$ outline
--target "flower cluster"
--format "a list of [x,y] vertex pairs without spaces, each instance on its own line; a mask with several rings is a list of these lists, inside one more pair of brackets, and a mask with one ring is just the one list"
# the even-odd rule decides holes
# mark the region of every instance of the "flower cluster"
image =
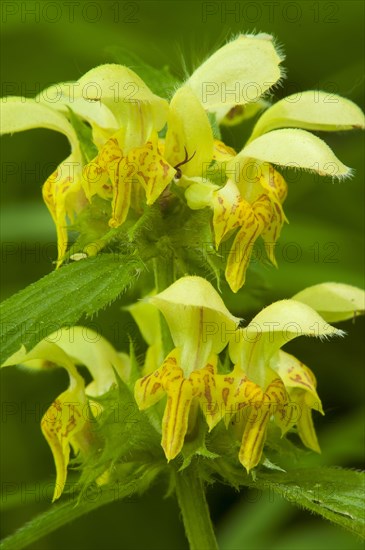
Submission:
[[[307,288],[290,299],[276,302],[265,308],[245,328],[240,328],[240,320],[229,313],[216,289],[202,277],[182,277],[161,293],[151,296],[129,308],[149,346],[144,367],[144,376],[135,382],[131,374],[131,357],[118,352],[101,336],[88,331],[88,340],[84,338],[82,327],[71,327],[50,335],[28,352],[23,347],[1,366],[20,364],[32,369],[45,369],[58,366],[67,369],[70,379],[70,387],[56,398],[44,415],[41,423],[42,431],[52,450],[57,472],[54,500],[60,496],[65,485],[71,446],[75,453],[86,454],[102,443],[94,441],[95,435],[89,424],[101,409],[93,407],[94,400],[106,393],[116,382],[116,375],[133,389],[138,408],[145,410],[165,399],[161,444],[168,461],[173,460],[183,449],[186,434],[194,431],[200,408],[210,432],[221,420],[241,443],[238,458],[248,472],[258,465],[262,457],[267,429],[270,423],[279,425],[283,436],[295,426],[304,445],[319,453],[319,447],[312,419],[312,409],[323,413],[321,402],[316,390],[316,380],[311,370],[296,358],[281,349],[284,344],[301,335],[323,338],[345,335],[342,331],[330,326],[327,321],[342,321],[365,313],[365,293],[358,288],[336,283],[326,283]],[[175,347],[163,358],[158,309],[166,319]],[[87,387],[75,365],[86,365],[93,380]],[[230,361],[222,363],[220,354],[227,347]]]
[[[350,169],[340,162],[326,144],[307,130],[336,131],[364,127],[364,118],[360,109],[350,101],[335,95],[326,103],[326,93],[309,91],[285,98],[271,106],[263,97],[282,77],[282,55],[269,35],[241,35],[216,51],[177,89],[169,101],[154,94],[137,74],[125,66],[109,64],[91,70],[74,83],[61,83],[44,91],[35,98],[9,97],[2,100],[2,133],[11,133],[37,127],[43,127],[62,132],[71,142],[71,154],[43,184],[43,198],[56,224],[58,244],[58,266],[64,261],[68,243],[68,227],[97,195],[110,203],[109,228],[117,228],[124,224],[131,210],[137,218],[148,207],[163,198],[168,189],[183,197],[192,210],[207,208],[212,210],[212,230],[216,247],[234,235],[226,263],[225,276],[234,293],[242,287],[253,247],[259,236],[263,239],[269,260],[276,266],[274,248],[286,218],[282,207],[287,191],[287,184],[274,166],[295,167],[338,178],[350,176]],[[238,123],[257,114],[263,110],[246,145],[237,153],[230,147],[214,137],[214,126]],[[85,147],[73,121],[75,115],[91,127],[92,143]]]
[[[163,314],[168,324],[175,347],[167,356],[160,366],[136,382],[135,397],[140,409],[151,407],[166,395],[167,399],[162,424],[162,446],[168,460],[175,458],[182,449],[187,432],[193,428],[197,405],[199,406],[211,431],[222,419],[228,428],[233,417],[241,442],[239,460],[248,472],[257,465],[261,460],[267,425],[271,419],[280,427],[283,435],[296,425],[303,444],[318,453],[319,448],[311,416],[312,408],[323,413],[321,402],[316,391],[316,380],[311,370],[293,356],[281,350],[282,346],[294,338],[302,335],[323,338],[345,334],[328,324],[327,319],[344,320],[363,312],[365,296],[361,290],[345,285],[329,283],[309,288],[290,299],[273,303],[262,311],[244,328],[239,328],[240,320],[231,315],[213,286],[201,277],[183,277],[159,294],[149,299]],[[218,356],[227,346],[231,363],[222,365]]]
[[[243,286],[253,247],[261,236],[269,261],[276,266],[275,246],[286,219],[283,207],[288,188],[279,167],[293,167],[340,179],[352,173],[320,138],[309,131],[337,131],[364,127],[364,117],[360,109],[350,101],[334,95],[328,103],[324,93],[307,91],[270,105],[266,94],[282,79],[282,55],[269,34],[239,36],[211,54],[167,99],[155,94],[133,70],[121,65],[107,64],[92,69],[74,83],[64,83],[51,87],[35,98],[9,97],[1,101],[2,134],[42,127],[58,131],[68,138],[72,151],[43,185],[43,197],[56,225],[58,248],[57,267],[71,256],[69,231],[82,226],[81,221],[101,211],[106,219],[98,246],[92,251],[87,240],[77,259],[100,252],[110,233],[123,240],[126,225],[137,235],[146,218],[144,214],[154,212],[161,228],[147,227],[153,237],[139,248],[154,249],[143,256],[136,245],[130,254],[147,265],[141,287],[158,289],[126,308],[135,320],[147,345],[143,366],[138,364],[132,347],[129,355],[117,352],[101,335],[85,340],[82,327],[63,328],[28,350],[23,347],[6,359],[2,366],[20,364],[32,369],[66,368],[71,385],[56,398],[43,417],[40,425],[53,453],[57,473],[54,499],[59,497],[65,486],[71,450],[80,457],[101,457],[114,435],[100,423],[100,435],[91,429],[91,421],[99,421],[93,407],[113,398],[122,385],[146,426],[137,445],[138,460],[152,440],[163,468],[183,452],[202,424],[204,433],[227,429],[239,471],[249,473],[263,460],[269,427],[277,426],[283,435],[295,430],[305,446],[319,453],[319,445],[312,419],[312,409],[324,414],[313,372],[298,359],[281,348],[297,336],[326,338],[345,334],[329,324],[349,319],[365,312],[364,291],[341,283],[325,283],[309,287],[291,298],[270,304],[247,323],[230,313],[220,295],[188,258],[185,265],[173,250],[171,263],[162,274],[163,246],[175,230],[175,243],[181,240],[189,251],[193,248],[192,228],[197,218],[203,221],[220,260],[224,240],[230,249],[223,268],[230,289],[235,293]],[[236,124],[253,117],[257,117],[250,138],[238,153],[221,139],[219,127]],[[103,483],[121,455],[110,453],[97,469]],[[78,368],[81,364],[89,370],[93,382],[86,384]],[[207,458],[217,458],[216,448],[205,449]],[[123,457],[133,454],[126,440]],[[153,259],[154,282],[148,279]]]

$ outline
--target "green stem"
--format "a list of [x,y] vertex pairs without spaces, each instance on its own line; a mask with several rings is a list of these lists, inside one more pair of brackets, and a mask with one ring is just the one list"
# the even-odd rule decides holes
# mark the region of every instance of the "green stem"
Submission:
[[[166,249],[158,256],[153,259],[155,283],[156,292],[161,292],[171,285],[175,280],[173,251]],[[174,347],[168,326],[165,319],[160,312],[160,324],[162,343],[164,355],[165,357]]]
[[213,528],[205,495],[203,483],[195,467],[191,465],[182,471],[176,472],[175,477],[177,498],[182,514],[186,534],[191,550],[218,550],[218,547]]

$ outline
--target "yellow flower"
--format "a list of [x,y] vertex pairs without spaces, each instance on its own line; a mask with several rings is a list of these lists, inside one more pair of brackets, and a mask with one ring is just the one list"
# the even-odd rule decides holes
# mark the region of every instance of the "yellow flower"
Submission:
[[[54,459],[57,474],[53,498],[54,501],[61,496],[66,482],[71,446],[76,455],[79,452],[85,453],[92,444],[92,432],[90,428],[90,420],[95,413],[92,398],[103,394],[116,382],[114,370],[124,379],[128,376],[130,367],[129,358],[124,354],[118,354],[114,349],[104,338],[85,327],[73,327],[61,329],[50,335],[39,343],[28,353],[23,345],[20,350],[6,360],[2,367],[21,364],[30,369],[46,369],[56,366],[65,368],[68,372],[70,380],[69,388],[58,396],[45,413],[41,421],[41,429],[51,449]],[[80,364],[85,365],[94,379],[85,389],[85,383],[75,367]],[[100,410],[100,404],[96,409],[97,414]]]
[[[339,321],[364,312],[364,292],[353,287],[329,283],[307,289],[293,299],[276,302],[261,311],[246,328],[237,329],[239,319],[231,315],[210,283],[198,277],[184,277],[159,294],[149,299],[163,314],[168,324],[175,346],[158,368],[137,381],[135,387],[135,397],[140,410],[149,408],[167,396],[162,425],[162,446],[168,460],[174,459],[183,448],[185,435],[193,428],[197,406],[201,407],[210,431],[223,419],[228,429],[234,418],[235,430],[241,440],[239,459],[248,472],[260,462],[269,422],[274,421],[281,429],[283,435],[295,425],[304,445],[319,453],[319,447],[310,412],[315,409],[324,414],[316,389],[316,380],[311,370],[293,356],[281,350],[284,344],[301,335],[324,338],[345,333],[327,324],[326,312],[322,318],[315,309],[332,308],[328,314]],[[218,355],[228,344],[233,370],[225,375],[219,372]],[[311,301],[311,307],[304,302]]]
[[[248,471],[256,466],[261,458],[267,426],[271,416],[280,427],[283,434],[296,425],[303,444],[316,452],[320,451],[312,420],[311,409],[317,410],[323,414],[322,404],[316,390],[316,380],[311,370],[293,356],[281,350],[282,345],[301,335],[323,338],[336,335],[343,336],[344,332],[329,325],[327,321],[339,321],[348,319],[365,312],[365,295],[364,291],[354,287],[337,283],[324,283],[306,289],[294,296],[293,299],[276,302],[266,308],[257,315],[246,328],[237,330],[229,345],[231,361],[235,364],[232,375],[248,377],[250,381],[258,385],[263,393],[262,399],[251,405],[248,412],[240,420],[242,440],[239,456],[241,462]],[[244,402],[237,400],[237,410],[244,408]]]
[[[312,430],[303,428],[305,436],[302,441],[313,449],[318,449],[309,412],[312,407],[322,411],[321,405],[315,389],[315,379],[310,370],[293,357],[280,350],[282,346],[294,338],[303,335],[320,337],[344,334],[329,325],[310,307],[292,300],[283,300],[270,305],[258,314],[246,328],[239,330],[230,343],[230,354],[236,376],[247,376],[250,381],[258,385],[262,392],[262,398],[251,404],[248,413],[241,417],[242,441],[239,457],[240,461],[248,471],[255,467],[260,461],[269,420],[274,414],[276,422],[280,425],[283,434],[297,423],[302,414],[307,418],[307,424]],[[291,392],[293,388],[298,388],[300,392]],[[244,403],[238,403],[239,408],[243,408]]]
[[168,107],[167,101],[153,94],[141,79],[133,71],[123,66],[111,64],[101,66],[91,70],[80,79],[75,93],[77,98],[86,97],[89,101],[98,102],[113,114],[116,126],[100,146],[99,154],[85,166],[81,184],[89,201],[95,194],[112,200],[112,215],[109,221],[110,227],[117,227],[123,224],[128,214],[131,204],[135,203],[141,209],[141,191],[145,192],[147,205],[153,204],[173,178],[175,171],[165,160],[160,153],[158,146],[157,132],[162,129],[166,122]]
[[[351,175],[351,170],[340,161],[323,141],[306,130],[346,130],[364,127],[364,116],[360,109],[350,101],[335,95],[331,103],[326,102],[327,93],[308,91],[301,94],[285,98],[268,109],[259,119],[248,142],[237,156],[226,165],[229,173],[235,172],[235,181],[242,199],[249,202],[253,208],[257,224],[261,226],[255,235],[254,241],[260,234],[264,240],[268,258],[276,266],[274,251],[276,242],[280,235],[283,224],[286,219],[281,205],[286,195],[286,183],[271,165],[303,169],[316,172],[320,175],[341,179]],[[246,231],[245,235],[239,232],[233,245],[227,263],[226,277],[233,291],[237,291],[244,283],[249,257],[245,252],[247,245],[252,249],[251,233]],[[258,195],[264,199],[265,206],[260,202],[257,208],[255,202]],[[231,209],[235,207],[236,202],[228,205]],[[241,254],[243,258],[236,258]]]
[[244,283],[246,272],[255,243],[259,236],[263,238],[267,254],[272,263],[276,265],[274,253],[274,246],[280,235],[281,229],[286,218],[282,208],[282,203],[285,199],[287,191],[286,183],[280,174],[271,165],[267,164],[260,164],[259,175],[251,178],[249,190],[244,199],[239,187],[235,184],[233,180],[229,179],[224,187],[213,192],[211,201],[214,213],[213,219],[216,247],[236,230],[238,230],[228,255],[225,274],[231,289],[236,293]]
[[149,299],[163,314],[168,324],[175,347],[156,371],[138,380],[135,386],[135,398],[140,409],[147,409],[167,395],[167,402],[162,423],[162,446],[169,461],[181,451],[188,428],[189,414],[194,401],[200,403],[204,413],[210,417],[205,405],[210,401],[210,391],[214,389],[214,376],[216,369],[217,355],[227,345],[228,337],[236,329],[239,319],[230,314],[219,295],[209,283],[200,277],[184,277],[174,283],[164,291]]
[[[129,209],[131,181],[137,179],[136,184],[146,189],[147,201],[150,205],[164,186],[168,184],[175,172],[158,153],[155,133],[165,126],[168,108],[167,101],[155,95],[133,71],[124,66],[107,64],[91,70],[74,83],[61,83],[46,89],[34,99],[15,97],[4,98],[1,104],[2,133],[12,133],[38,127],[43,127],[58,131],[66,135],[71,145],[71,154],[43,184],[43,197],[56,225],[58,246],[58,267],[62,262],[68,244],[67,221],[73,221],[75,215],[83,209],[94,194],[112,199],[113,214],[109,224],[115,228],[124,221]],[[75,130],[68,120],[69,108],[91,125],[95,144],[100,148],[100,156],[84,168],[85,163]],[[115,158],[116,140],[118,151]]]
[[287,193],[287,186],[282,176],[274,169],[273,165],[303,169],[340,179],[351,175],[351,170],[338,159],[324,141],[307,131],[309,129],[331,131],[364,128],[364,116],[360,109],[350,101],[339,96],[333,96],[333,102],[326,101],[327,96],[324,92],[309,91],[287,97],[267,109],[258,120],[251,137],[241,151],[235,156],[231,155],[226,164],[226,175],[228,179],[225,185],[220,189],[207,183],[190,187],[185,193],[190,208],[212,207],[214,212],[213,219],[215,238],[217,247],[236,230],[237,233],[227,257],[226,278],[232,290],[236,292],[242,287],[254,244],[260,235],[263,239],[269,260],[275,265],[275,246],[286,218],[282,206]]
[[46,128],[63,133],[69,140],[71,147],[71,155],[63,161],[45,183],[43,189],[43,197],[56,226],[58,247],[58,263],[66,252],[67,242],[66,220],[68,216],[72,220],[72,216],[85,206],[85,198],[80,185],[83,161],[78,139],[75,131],[65,116],[58,112],[55,108],[39,102],[35,99],[30,99],[22,97],[6,97],[1,101],[1,134],[7,134],[37,128]]

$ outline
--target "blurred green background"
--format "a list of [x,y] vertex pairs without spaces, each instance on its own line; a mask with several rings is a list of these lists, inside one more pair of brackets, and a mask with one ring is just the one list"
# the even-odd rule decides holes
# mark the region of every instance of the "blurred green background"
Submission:
[[[233,33],[254,31],[273,33],[286,52],[287,77],[275,96],[282,97],[299,90],[318,89],[341,94],[361,105],[364,97],[363,34],[364,4],[360,1],[276,1],[259,2],[140,1],[124,2],[6,2],[2,3],[2,95],[23,95],[31,97],[52,83],[76,79],[92,67],[112,60],[106,49],[111,46],[129,48],[157,68],[167,64],[181,77],[184,73],[183,58],[189,71]],[[284,228],[278,251],[279,270],[267,268],[265,288],[255,287],[255,271],[250,272],[249,287],[239,300],[228,300],[229,307],[249,320],[257,309],[277,298],[289,297],[305,286],[330,280],[363,286],[364,259],[363,246],[364,197],[363,138],[359,132],[322,135],[344,163],[355,169],[355,177],[341,183],[302,174],[288,173],[289,193],[285,210],[291,224]],[[1,139],[2,162],[1,209],[2,261],[2,299],[7,297],[51,271],[55,253],[53,223],[41,199],[41,184],[68,152],[68,143],[64,137],[48,130],[33,130]],[[54,468],[50,452],[39,428],[40,407],[49,402],[65,388],[67,378],[63,371],[30,376],[27,372],[9,369],[1,373],[3,398],[1,471],[3,492],[3,537],[49,506],[50,490],[43,492],[41,484],[54,482]],[[346,339],[325,343],[300,340],[291,344],[290,349],[315,371],[326,417],[316,419],[323,454],[320,458],[308,454],[308,464],[333,464],[358,468],[362,465],[364,419],[361,407],[364,391],[362,332],[365,325],[361,319],[340,326],[350,334]],[[258,496],[252,491],[239,495],[230,489],[214,486],[209,491],[209,500],[222,548],[228,550],[308,550],[353,550],[362,548],[361,543],[350,535],[305,512],[297,510],[277,497]],[[182,549],[187,547],[177,507],[172,498],[162,499],[166,487],[161,485],[142,498],[107,506],[38,542],[33,548],[38,550],[87,549]],[[118,348],[127,346],[118,338],[119,328],[131,323],[126,313],[120,313],[121,301],[93,320]],[[239,129],[224,136],[239,146],[244,141]]]

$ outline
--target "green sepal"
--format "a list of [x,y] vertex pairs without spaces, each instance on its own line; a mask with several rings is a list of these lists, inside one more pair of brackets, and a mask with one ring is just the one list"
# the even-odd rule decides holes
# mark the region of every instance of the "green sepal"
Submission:
[[84,122],[69,106],[67,106],[69,119],[71,124],[75,131],[78,139],[81,152],[84,158],[85,164],[88,163],[96,157],[98,153],[98,150],[92,139],[92,131],[91,127]]

